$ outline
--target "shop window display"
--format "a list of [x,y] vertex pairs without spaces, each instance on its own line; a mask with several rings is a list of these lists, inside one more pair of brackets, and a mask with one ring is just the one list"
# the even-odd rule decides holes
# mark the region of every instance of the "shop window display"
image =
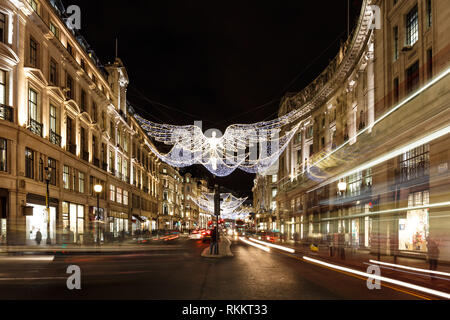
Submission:
[[[399,249],[401,250],[427,252],[427,244],[426,239],[428,235],[429,223],[429,209],[424,209],[408,210],[405,218],[399,219]],[[408,198],[408,207],[424,206],[429,205],[429,192],[427,191],[410,194]]]

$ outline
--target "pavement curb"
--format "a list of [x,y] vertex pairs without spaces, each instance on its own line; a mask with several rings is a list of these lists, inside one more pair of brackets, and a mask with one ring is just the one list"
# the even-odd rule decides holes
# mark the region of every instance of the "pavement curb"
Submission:
[[231,248],[231,242],[227,237],[223,236],[222,237],[222,241],[219,242],[219,255],[211,255],[209,252],[210,248],[208,247],[204,249],[201,255],[202,257],[209,258],[221,258],[232,257],[234,256],[231,251],[230,246]]

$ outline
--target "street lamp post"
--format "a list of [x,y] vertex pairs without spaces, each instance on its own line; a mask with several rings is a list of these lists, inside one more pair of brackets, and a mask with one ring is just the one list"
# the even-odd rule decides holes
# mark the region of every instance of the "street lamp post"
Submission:
[[103,188],[104,187],[100,184],[96,184],[94,187],[94,192],[96,193],[97,197],[97,215],[96,219],[97,223],[97,242],[99,246],[101,244],[101,240],[100,223],[100,219],[99,202],[100,193],[102,192]]
[[[344,199],[343,194],[346,192],[347,188],[347,183],[344,181],[342,181],[338,183],[338,187],[341,197],[341,218],[343,215],[343,207]],[[344,259],[345,259],[345,249],[344,244],[345,246],[345,240],[343,240],[341,246],[340,247],[341,258]],[[345,235],[344,236],[345,238]]]
[[47,245],[51,245],[50,228],[50,215],[49,196],[49,185],[51,178],[51,173],[48,167],[45,167],[45,171],[46,191],[46,199],[47,227],[47,239],[46,241]]

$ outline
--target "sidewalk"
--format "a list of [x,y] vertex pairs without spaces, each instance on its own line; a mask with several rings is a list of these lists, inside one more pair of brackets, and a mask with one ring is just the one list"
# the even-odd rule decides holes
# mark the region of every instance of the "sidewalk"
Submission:
[[[294,243],[294,241],[290,240],[283,242],[276,242],[276,244],[295,249],[297,254],[305,255],[312,258],[316,258],[327,262],[356,269],[362,271],[366,272],[371,260],[378,260],[377,255],[372,254],[367,250],[354,250],[347,248],[345,254],[345,259],[341,259],[337,252],[331,257],[329,251],[329,247],[321,245],[318,252],[314,252],[310,250],[309,246]],[[450,276],[434,275],[431,278],[430,273],[402,269],[389,266],[379,265],[381,269],[381,275],[387,277],[446,292],[450,292]],[[395,262],[393,256],[385,256],[381,255],[380,260],[382,262],[429,270],[429,265],[427,261],[422,259],[417,259],[405,257],[397,257]],[[438,265],[437,271],[450,273],[450,265]]]
[[219,243],[219,253],[218,255],[210,254],[210,246],[204,249],[201,255],[202,257],[211,258],[216,258],[233,257],[233,255],[230,248],[231,246],[231,242],[228,238],[228,237],[222,235],[220,240]]

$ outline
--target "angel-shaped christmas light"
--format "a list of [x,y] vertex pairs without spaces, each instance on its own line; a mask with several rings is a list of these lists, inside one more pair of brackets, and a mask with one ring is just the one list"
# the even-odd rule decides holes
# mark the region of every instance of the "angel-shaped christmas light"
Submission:
[[[248,198],[240,198],[236,197],[229,193],[221,193],[220,196],[221,201],[220,205],[221,213],[220,211],[221,216],[225,219],[236,219],[237,216],[240,216],[243,210],[241,208],[243,204]],[[214,193],[205,193],[197,198],[189,197],[201,210],[214,215]]]
[[[286,115],[274,120],[252,124],[237,124],[229,126],[223,135],[217,130],[212,130],[211,136],[207,137],[199,126],[192,125],[182,126],[155,123],[147,120],[138,115],[134,116],[146,133],[155,140],[174,147],[167,153],[160,153],[154,145],[147,143],[148,147],[164,162],[174,167],[186,167],[196,164],[204,165],[214,176],[228,176],[238,168],[249,173],[262,173],[271,167],[278,159],[298,130],[301,123],[294,124],[295,121],[303,115],[298,109]],[[289,129],[281,130],[289,125]]]

